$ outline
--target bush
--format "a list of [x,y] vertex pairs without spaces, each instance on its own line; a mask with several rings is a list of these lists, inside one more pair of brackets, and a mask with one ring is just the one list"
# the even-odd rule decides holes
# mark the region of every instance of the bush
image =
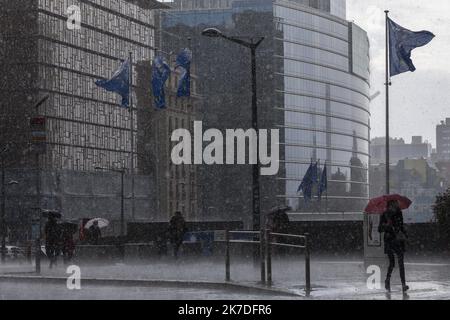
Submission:
[[444,193],[437,195],[435,205],[433,206],[433,210],[436,220],[438,224],[439,235],[441,240],[447,249],[450,249],[449,245],[450,243],[450,188]]

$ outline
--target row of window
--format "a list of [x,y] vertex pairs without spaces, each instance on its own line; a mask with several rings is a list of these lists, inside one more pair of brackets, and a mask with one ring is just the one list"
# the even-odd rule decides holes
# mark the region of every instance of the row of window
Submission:
[[[110,30],[111,34],[101,33],[102,29],[96,30],[90,29],[85,27],[78,31],[67,30],[66,21],[58,18],[41,13],[40,12],[38,18],[39,30],[39,34],[46,37],[74,46],[97,52],[108,56],[125,58],[128,57],[128,53],[132,48],[137,58],[145,60],[152,56],[153,51],[152,47],[154,43],[153,30],[149,30],[150,33],[146,36],[143,42],[139,42],[139,38],[146,32],[144,29],[128,29],[134,33],[120,39],[116,30]],[[129,41],[134,39],[136,43]]]
[[323,33],[333,35],[344,40],[348,40],[348,28],[347,24],[343,24],[327,18],[317,15],[295,9],[284,7],[278,4],[274,6],[274,16],[282,21],[290,22],[297,25],[302,26],[316,30]]
[[[334,150],[330,149],[317,147],[293,146],[286,146],[284,149],[285,162],[300,163],[309,163],[313,159],[319,159],[323,162],[327,161],[335,165],[352,166],[368,168],[369,162],[369,156],[367,155],[355,152],[349,151]],[[302,171],[291,173],[290,177],[303,177],[307,168],[300,167],[306,170]]]

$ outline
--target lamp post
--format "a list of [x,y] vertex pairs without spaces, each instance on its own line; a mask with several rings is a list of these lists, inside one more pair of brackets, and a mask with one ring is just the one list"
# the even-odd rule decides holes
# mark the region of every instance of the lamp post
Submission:
[[6,236],[7,232],[6,219],[6,187],[12,185],[17,185],[19,182],[11,180],[7,184],[5,181],[5,166],[3,153],[7,152],[9,148],[4,148],[1,152],[0,157],[1,155],[1,262],[4,263],[6,258]]
[[[236,37],[224,35],[219,29],[213,28],[208,28],[203,30],[202,35],[204,36],[216,38],[222,38],[246,47],[250,49],[251,53],[251,63],[252,85],[252,127],[257,133],[258,131],[257,95],[256,59],[256,51],[257,49],[264,39],[264,37],[260,37],[256,42],[254,41],[248,42]],[[253,231],[260,231],[262,228],[261,223],[260,202],[259,161],[258,157],[259,155],[259,147],[257,143],[257,160],[255,165],[253,165],[253,175],[252,173],[253,181],[253,202],[252,206],[253,212],[252,219],[253,217]]]
[[124,181],[125,169],[111,169],[100,167],[95,167],[96,170],[108,171],[113,172],[120,173],[121,175],[121,203],[120,224],[120,236],[122,244],[121,248],[122,252],[121,251],[122,258],[123,260],[124,256],[124,244],[125,228],[124,207],[125,194],[124,193]]

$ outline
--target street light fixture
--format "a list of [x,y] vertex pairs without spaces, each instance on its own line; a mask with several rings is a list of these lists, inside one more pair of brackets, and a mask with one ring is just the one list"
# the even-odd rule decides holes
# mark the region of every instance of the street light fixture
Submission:
[[[252,127],[257,133],[258,131],[257,95],[256,59],[256,50],[265,38],[261,37],[254,41],[252,37],[251,42],[244,41],[241,38],[224,35],[222,31],[216,28],[207,28],[202,31],[203,36],[214,38],[222,38],[238,44],[248,48],[251,50],[251,62],[252,84]],[[260,231],[262,227],[260,209],[260,203],[259,162],[258,160],[253,167],[253,231]],[[257,154],[259,154],[259,145],[258,147]]]

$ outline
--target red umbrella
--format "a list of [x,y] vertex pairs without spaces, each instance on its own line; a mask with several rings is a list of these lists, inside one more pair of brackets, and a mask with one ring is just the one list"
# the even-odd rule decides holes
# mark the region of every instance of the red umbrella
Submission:
[[379,197],[371,199],[368,204],[365,210],[366,213],[371,214],[383,214],[386,210],[387,212],[387,206],[388,202],[393,201],[397,201],[399,204],[401,210],[404,210],[409,208],[412,203],[412,201],[406,197],[398,195],[399,194],[395,194],[391,195],[386,195]]

